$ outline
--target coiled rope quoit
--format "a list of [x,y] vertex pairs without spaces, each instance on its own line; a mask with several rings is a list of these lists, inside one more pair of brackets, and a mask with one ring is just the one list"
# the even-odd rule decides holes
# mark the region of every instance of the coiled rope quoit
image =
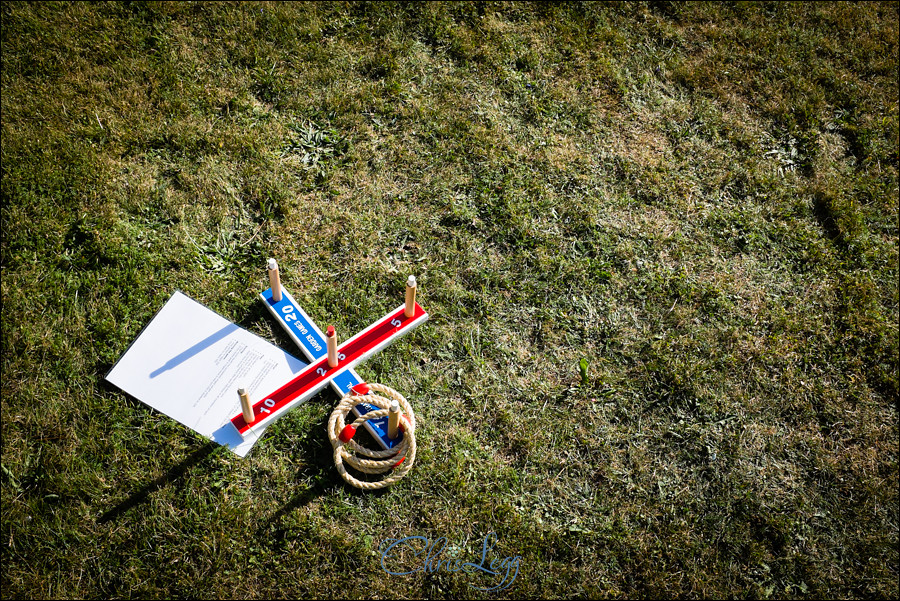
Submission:
[[[413,467],[416,452],[415,429],[415,418],[412,408],[408,402],[399,392],[382,384],[368,383],[368,389],[387,396],[375,394],[359,394],[352,390],[345,395],[330,416],[328,424],[328,435],[333,448],[335,465],[344,480],[355,487],[366,490],[374,490],[386,487],[402,479]],[[365,448],[352,439],[360,425],[369,420],[388,416],[392,400],[398,401],[402,412],[400,419],[400,427],[403,432],[403,438],[397,446],[391,449],[380,451]],[[349,425],[345,424],[345,419],[351,409],[359,403],[368,403],[380,408],[362,415]],[[388,476],[379,481],[369,482],[359,480],[347,472],[344,462],[357,471],[368,474],[381,474],[391,472]]]

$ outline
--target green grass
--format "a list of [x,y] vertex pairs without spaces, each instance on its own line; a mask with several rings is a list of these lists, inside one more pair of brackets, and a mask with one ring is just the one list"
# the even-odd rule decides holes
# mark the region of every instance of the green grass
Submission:
[[[894,3],[315,3],[2,3],[2,597],[688,597],[897,598],[898,579],[898,4]],[[420,455],[413,473],[386,493],[362,494],[344,485],[332,464],[324,426],[337,398],[324,392],[280,421],[244,461],[105,384],[104,375],[176,288],[242,326],[293,351],[258,301],[268,256],[278,257],[285,284],[314,319],[352,333],[399,304],[406,275],[416,273],[429,322],[358,369],[364,377],[402,390],[417,410]],[[505,592],[480,592],[484,577],[443,571],[391,577],[380,568],[380,541],[404,536],[445,537],[464,559],[476,561],[489,532],[497,532],[497,556],[521,556],[519,575]]]

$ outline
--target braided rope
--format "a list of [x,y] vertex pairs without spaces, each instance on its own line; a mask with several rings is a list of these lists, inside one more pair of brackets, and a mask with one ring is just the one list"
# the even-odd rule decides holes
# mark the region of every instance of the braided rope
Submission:
[[[334,461],[337,469],[345,481],[358,488],[366,490],[375,490],[391,485],[403,478],[413,468],[416,452],[415,429],[415,418],[412,408],[408,402],[399,392],[382,384],[368,383],[370,389],[384,394],[391,398],[374,394],[358,395],[348,391],[328,419],[328,435],[334,451]],[[380,408],[356,419],[352,424],[356,429],[368,420],[388,416],[391,400],[397,400],[402,410],[400,426],[404,433],[402,441],[392,449],[380,451],[371,450],[360,445],[351,438],[345,442],[341,440],[341,434],[346,427],[345,418],[353,407],[360,403],[368,403]],[[359,480],[347,472],[343,462],[360,472],[370,474],[381,474],[393,470],[391,474],[379,481],[367,482]]]

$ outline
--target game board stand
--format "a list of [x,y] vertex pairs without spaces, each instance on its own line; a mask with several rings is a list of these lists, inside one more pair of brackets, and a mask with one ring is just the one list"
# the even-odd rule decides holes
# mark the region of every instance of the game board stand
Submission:
[[[241,412],[231,418],[230,423],[242,437],[255,434],[257,428],[264,428],[329,384],[343,397],[329,420],[328,436],[334,450],[335,465],[344,480],[356,487],[371,490],[391,485],[409,472],[415,460],[415,420],[410,404],[398,392],[382,384],[363,382],[354,369],[356,365],[428,319],[428,315],[416,302],[416,281],[414,275],[408,278],[404,303],[363,330],[340,344],[334,327],[330,325],[324,334],[281,284],[277,262],[270,258],[268,265],[270,288],[259,294],[265,305],[311,362],[278,388],[253,403],[245,389],[239,389]],[[364,425],[383,449],[379,451],[368,450],[353,440],[359,425]],[[344,462],[364,473],[386,475],[379,482],[360,481],[345,470]],[[352,410],[356,417],[352,424],[345,424],[345,417]],[[386,393],[389,397],[379,396],[378,392]]]
[[[326,336],[300,306],[288,291],[281,286],[281,300],[275,302],[271,287],[261,292],[260,297],[268,310],[283,328],[294,343],[298,346],[309,361],[314,362],[326,356],[327,349]],[[365,426],[368,431],[384,450],[391,449],[402,441],[403,436],[402,431],[397,439],[391,439],[388,435],[388,416],[366,421]],[[364,381],[353,368],[331,380],[331,386],[340,397],[350,392],[353,387]],[[351,409],[356,418],[378,409],[369,403],[359,403]]]

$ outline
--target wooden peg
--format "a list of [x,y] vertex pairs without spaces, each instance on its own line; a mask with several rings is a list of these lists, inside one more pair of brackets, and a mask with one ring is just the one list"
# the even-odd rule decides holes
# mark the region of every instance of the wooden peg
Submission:
[[249,395],[244,388],[239,388],[238,393],[240,398],[243,416],[246,423],[251,425],[255,420],[255,418]]
[[401,415],[399,402],[396,399],[392,400],[389,408],[388,436],[392,440],[397,438],[398,434],[400,415]]
[[407,317],[413,317],[415,310],[416,289],[417,285],[415,276],[410,275],[407,281],[405,299],[405,308],[404,315]]
[[280,281],[280,276],[277,261],[273,258],[268,259],[268,273],[273,300],[276,302],[281,302],[282,298],[282,293]]
[[327,354],[327,359],[329,367],[335,367],[338,365],[337,342],[337,336],[333,325],[329,325],[326,332]]

